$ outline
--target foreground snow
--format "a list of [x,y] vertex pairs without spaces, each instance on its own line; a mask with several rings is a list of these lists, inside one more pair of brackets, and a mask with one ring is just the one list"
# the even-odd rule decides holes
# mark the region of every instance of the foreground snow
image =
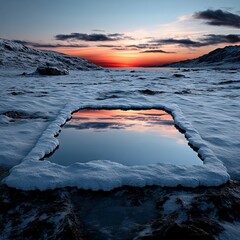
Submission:
[[[68,186],[75,186],[80,188],[97,190],[99,189],[108,190],[125,185],[138,186],[157,184],[163,186],[176,186],[180,184],[184,186],[195,187],[200,185],[209,186],[215,186],[228,182],[229,176],[224,165],[226,165],[231,176],[237,179],[238,175],[237,157],[239,152],[237,130],[240,130],[239,118],[239,95],[237,90],[239,85],[239,74],[231,71],[200,70],[184,72],[185,77],[175,77],[171,71],[162,69],[161,71],[154,70],[148,71],[100,71],[84,72],[72,71],[69,76],[47,77],[30,76],[26,77],[17,75],[19,71],[9,73],[6,69],[1,71],[2,92],[0,101],[1,107],[0,121],[2,132],[0,142],[3,150],[0,154],[0,161],[2,165],[13,166],[9,176],[2,181],[8,185],[25,190],[54,188]],[[102,108],[164,108],[172,113],[178,126],[185,130],[191,144],[199,149],[199,153],[204,160],[204,165],[190,167],[158,164],[145,166],[126,166],[116,163],[102,160],[85,163],[76,163],[67,167],[61,166],[45,160],[39,161],[44,155],[52,152],[58,145],[58,140],[54,137],[59,131],[62,124],[71,116],[71,112],[85,107]],[[22,117],[15,118],[5,112],[14,111],[24,113]],[[234,124],[234,129],[228,128]],[[152,92],[145,91],[149,88]]]

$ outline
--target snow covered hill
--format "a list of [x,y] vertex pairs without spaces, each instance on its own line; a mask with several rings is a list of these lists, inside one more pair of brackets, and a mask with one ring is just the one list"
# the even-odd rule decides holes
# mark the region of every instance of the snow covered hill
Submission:
[[84,59],[79,57],[75,57],[60,53],[52,51],[40,50],[33,49],[16,42],[4,39],[0,39],[0,67],[10,67],[26,69],[29,68],[34,68],[45,65],[48,66],[53,66],[61,68],[66,68],[72,70],[97,70],[102,68]]
[[202,56],[191,60],[181,61],[166,65],[164,66],[171,67],[219,67],[217,66],[226,68],[230,67],[239,68],[240,66],[240,46],[236,45],[237,46],[228,46],[223,48],[219,48],[212,51]]

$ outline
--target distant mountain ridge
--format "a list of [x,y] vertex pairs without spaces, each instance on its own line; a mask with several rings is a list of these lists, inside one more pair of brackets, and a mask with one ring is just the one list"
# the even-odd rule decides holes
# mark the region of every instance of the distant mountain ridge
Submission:
[[218,48],[210,52],[209,53],[199,57],[191,60],[187,60],[164,65],[164,67],[185,67],[189,68],[194,67],[234,67],[240,68],[240,45],[235,45],[237,46],[227,46],[223,48]]
[[26,69],[29,68],[35,68],[39,66],[51,66],[69,69],[70,70],[98,70],[102,69],[102,68],[80,57],[76,57],[70,56],[65,54],[52,51],[42,50],[37,50],[26,46],[20,43],[13,41],[0,38],[0,67],[10,67]]

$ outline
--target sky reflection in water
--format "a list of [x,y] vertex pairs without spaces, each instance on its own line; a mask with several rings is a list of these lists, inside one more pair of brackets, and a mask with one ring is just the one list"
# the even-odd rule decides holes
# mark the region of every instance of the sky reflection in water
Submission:
[[163,163],[191,165],[202,164],[202,161],[197,157],[197,153],[190,148],[186,139],[174,126],[174,122],[172,116],[164,111],[151,109],[152,110],[82,110],[73,114],[71,120],[67,122],[59,136],[60,148],[47,160],[63,165],[69,165],[75,162],[88,162],[92,160],[111,160],[126,165],[144,165],[156,163]]

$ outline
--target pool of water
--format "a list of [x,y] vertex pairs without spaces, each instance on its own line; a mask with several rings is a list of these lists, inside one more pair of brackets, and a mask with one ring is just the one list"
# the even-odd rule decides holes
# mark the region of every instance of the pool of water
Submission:
[[162,110],[157,110],[153,109],[149,110],[95,110],[85,109],[77,112],[72,115],[72,119],[65,124],[58,138],[60,146],[48,160],[66,166],[76,162],[84,163],[94,160],[108,160],[120,163],[126,165],[144,165],[158,163],[180,164],[187,165],[198,165],[203,164],[197,153],[190,148],[184,135],[177,130],[174,125],[174,121],[171,115]]

